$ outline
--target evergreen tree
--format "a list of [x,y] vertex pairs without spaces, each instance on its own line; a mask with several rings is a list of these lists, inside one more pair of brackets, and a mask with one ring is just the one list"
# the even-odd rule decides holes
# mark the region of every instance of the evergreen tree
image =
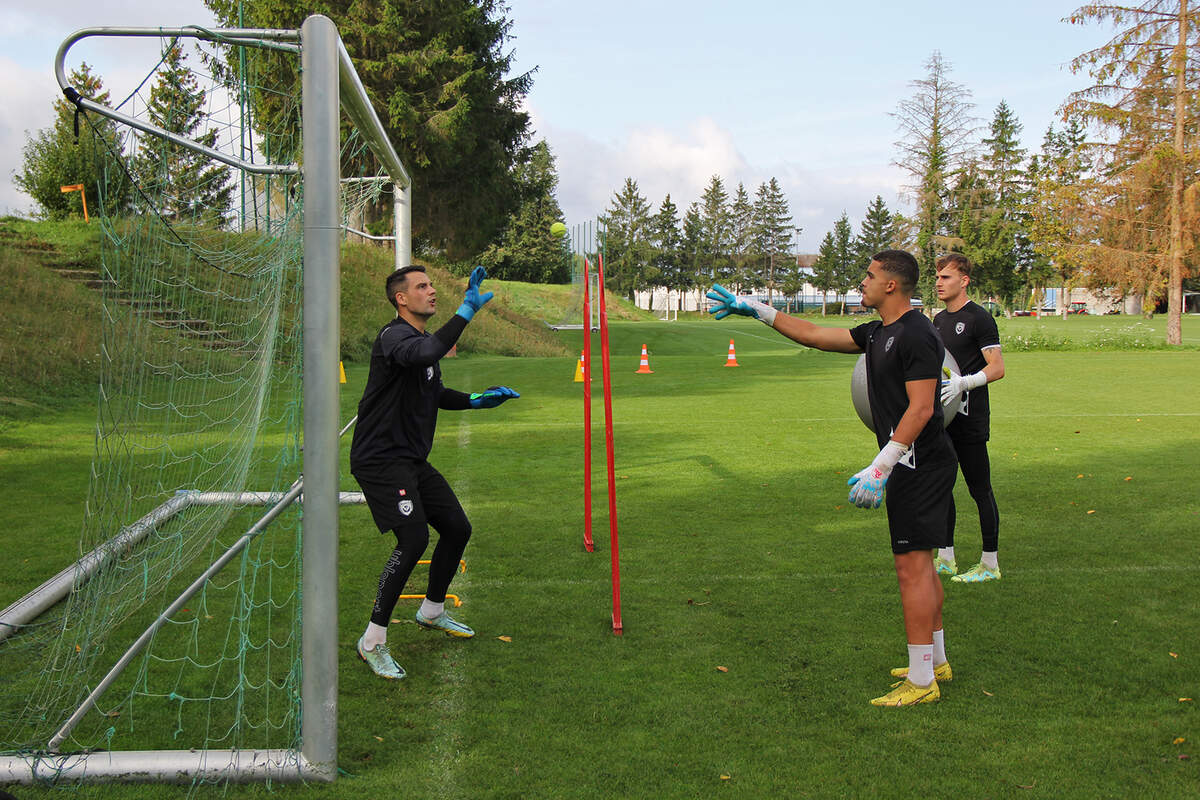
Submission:
[[682,237],[679,225],[678,210],[668,193],[650,223],[650,235],[653,248],[652,264],[657,274],[658,284],[668,289],[681,292],[691,288],[692,278],[684,268],[684,254],[682,248]]
[[[856,263],[856,251],[854,244],[852,227],[844,210],[842,215],[836,220],[831,238],[832,248],[831,252],[833,267],[834,290],[843,296],[860,283],[865,270]],[[841,307],[841,312],[845,313],[845,302]]]
[[732,287],[737,285],[738,275],[731,258],[731,213],[728,206],[728,195],[719,176],[713,175],[700,200],[700,217],[702,224],[699,269],[711,280]]
[[835,291],[839,285],[837,250],[833,232],[827,232],[821,241],[816,258],[811,268],[809,283],[821,293],[821,310],[822,316],[826,316],[827,304],[827,294],[831,291]]
[[611,281],[616,289],[632,300],[635,292],[653,285],[657,275],[652,263],[651,224],[650,206],[641,193],[635,180],[626,177],[622,190],[615,193],[608,210],[599,218],[605,237],[605,265],[606,281]]
[[1040,153],[1032,158],[1029,170],[1032,182],[1033,204],[1038,210],[1030,219],[1030,235],[1034,245],[1034,254],[1026,286],[1046,286],[1055,277],[1065,285],[1073,282],[1080,270],[1074,244],[1084,238],[1083,229],[1074,213],[1080,204],[1081,183],[1093,166],[1084,149],[1086,139],[1084,126],[1078,117],[1071,116],[1066,122],[1062,131],[1056,131],[1052,124],[1046,131]]
[[755,207],[752,203],[743,183],[739,182],[733,201],[729,209],[729,221],[730,227],[729,246],[733,277],[730,281],[738,283],[752,283],[756,280],[755,259]]
[[[92,211],[116,216],[127,209],[131,186],[117,160],[121,158],[123,143],[116,124],[107,118],[94,114],[80,115],[78,141],[75,135],[76,107],[61,96],[53,102],[55,122],[32,138],[28,136],[24,147],[22,168],[14,177],[15,184],[32,198],[46,217],[58,219],[81,213],[81,202],[77,193],[64,194],[59,187],[83,183]],[[111,99],[99,76],[94,75],[86,62],[69,75],[69,82],[81,95],[101,104],[108,105]]]
[[972,114],[971,91],[948,79],[952,66],[935,50],[926,64],[926,77],[910,83],[914,90],[913,96],[901,102],[893,116],[897,120],[901,138],[896,144],[900,153],[895,163],[908,173],[911,180],[908,189],[916,207],[916,256],[922,271],[917,293],[924,298],[933,297],[934,266],[938,253],[949,249],[955,234],[954,215],[951,210],[950,191],[955,177],[970,153],[970,140],[977,128]]
[[490,276],[501,279],[543,283],[565,283],[571,280],[570,244],[566,237],[554,237],[549,233],[551,225],[562,218],[562,212],[555,195],[558,182],[554,156],[545,140],[541,140],[526,152],[526,157],[514,168],[515,180],[521,194],[521,206],[511,216],[498,244],[490,245],[479,258],[487,268]]
[[705,269],[703,256],[704,244],[704,225],[698,202],[692,202],[683,216],[680,246],[680,283],[687,289],[704,287],[711,283],[711,274]]
[[[229,167],[158,136],[142,135],[132,170],[142,187],[138,203],[144,203],[146,198],[156,206],[151,210],[174,222],[185,222],[217,227],[223,227],[232,201],[234,187]],[[179,134],[207,147],[215,147],[218,134],[217,128],[202,130],[207,93],[199,86],[195,75],[187,66],[187,58],[181,45],[176,42],[167,47],[147,104],[147,114],[150,121],[162,129]]]
[[756,193],[753,217],[753,239],[756,258],[754,271],[755,285],[767,287],[769,300],[778,285],[777,265],[785,264],[788,260],[788,251],[793,229],[791,225],[792,219],[786,197],[776,178],[772,177],[769,181],[760,185]]
[[890,249],[896,246],[896,219],[888,209],[881,196],[877,195],[867,209],[859,233],[854,242],[854,257],[856,265],[861,271],[865,271],[872,255],[886,249]]
[[989,135],[982,140],[983,150],[978,161],[971,164],[962,174],[955,193],[959,206],[959,235],[962,251],[973,261],[972,288],[982,294],[998,296],[1007,302],[1024,283],[1030,260],[1028,227],[1030,214],[1028,176],[1024,168],[1026,151],[1020,145],[1021,124],[1003,100],[995,111]]
[[[478,252],[493,241],[519,203],[513,170],[530,135],[530,119],[523,102],[532,85],[532,71],[512,77],[511,23],[504,0],[389,0],[385,4],[350,0],[204,0],[224,27],[298,28],[308,15],[321,12],[333,20],[385,127],[413,181],[413,238],[456,259]],[[254,92],[254,110],[272,130],[297,130],[299,122],[280,118],[297,112],[292,98]],[[268,54],[268,68],[285,86],[299,73],[299,59],[292,54]],[[237,75],[236,48],[227,71]]]

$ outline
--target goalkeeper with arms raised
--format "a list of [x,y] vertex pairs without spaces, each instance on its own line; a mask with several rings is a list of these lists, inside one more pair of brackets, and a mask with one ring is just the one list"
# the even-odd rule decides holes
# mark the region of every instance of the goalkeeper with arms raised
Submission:
[[475,313],[492,298],[492,293],[480,294],[479,288],[487,273],[480,265],[470,275],[464,301],[447,323],[430,335],[425,326],[436,310],[436,292],[423,267],[411,266],[396,270],[386,279],[386,294],[398,315],[379,332],[372,349],[368,380],[358,407],[358,419],[351,449],[351,471],[362,488],[378,530],[394,532],[397,543],[381,574],[369,625],[357,644],[357,652],[376,674],[389,679],[403,678],[406,672],[392,659],[386,644],[387,627],[394,607],[416,563],[429,543],[428,522],[440,536],[432,557],[426,594],[415,618],[419,626],[463,638],[474,636],[473,630],[450,616],[444,608],[446,594],[471,534],[471,525],[447,480],[426,460],[432,446],[438,409],[461,410],[494,407],[519,394],[505,386],[470,395],[443,386],[438,362],[450,351]]
[[768,305],[736,296],[716,284],[708,294],[718,320],[733,313],[754,317],[796,342],[824,351],[866,354],[868,396],[880,451],[871,464],[850,478],[849,500],[861,508],[876,508],[885,501],[908,645],[908,666],[892,669],[892,675],[902,679],[887,693],[870,701],[874,706],[907,706],[940,700],[938,680],[947,681],[953,676],[946,658],[942,619],[943,591],[933,564],[935,550],[945,544],[949,503],[957,471],[956,457],[945,433],[939,393],[944,347],[931,323],[910,304],[920,271],[913,255],[899,250],[885,250],[873,256],[860,287],[863,306],[875,309],[881,318],[850,329],[823,327],[776,311]]

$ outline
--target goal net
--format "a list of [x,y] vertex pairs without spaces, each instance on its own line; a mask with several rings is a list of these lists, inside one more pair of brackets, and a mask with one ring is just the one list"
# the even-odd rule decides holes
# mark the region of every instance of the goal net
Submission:
[[[89,778],[132,780],[332,779],[336,774],[336,504],[358,499],[337,491],[338,229],[352,222],[391,185],[399,198],[409,181],[371,108],[331,22],[314,16],[298,31],[167,29],[96,29],[78,32],[60,48],[58,73],[69,45],[88,35],[154,36],[161,41],[161,57],[135,91],[111,109],[79,97],[86,121],[79,133],[107,144],[106,180],[98,188],[102,249],[103,332],[94,455],[77,554],[64,555],[64,571],[1,613],[0,782]],[[406,202],[397,202],[397,257],[408,249]],[[350,124],[339,123],[338,87]]]

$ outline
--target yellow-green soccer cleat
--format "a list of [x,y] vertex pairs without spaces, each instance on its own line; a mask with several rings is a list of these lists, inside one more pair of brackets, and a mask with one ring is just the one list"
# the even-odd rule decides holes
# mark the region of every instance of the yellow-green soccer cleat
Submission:
[[362,636],[356,646],[357,651],[360,656],[370,667],[374,673],[384,678],[393,680],[404,678],[406,674],[403,668],[396,663],[390,655],[386,644],[381,643],[369,650],[365,649]]
[[417,610],[415,620],[418,626],[430,630],[440,630],[453,637],[464,638],[469,638],[475,635],[471,628],[455,620],[446,611],[433,619],[427,619]]
[[927,687],[920,687],[907,680],[893,684],[893,689],[885,695],[872,699],[870,704],[881,707],[900,707],[926,703],[932,703],[940,700],[940,691],[936,679]]
[[[950,682],[953,678],[953,674],[948,661],[934,667],[934,677],[937,682]],[[890,672],[892,677],[904,679],[908,677],[909,670],[908,667],[892,668]]]
[[954,582],[959,582],[970,583],[997,580],[1001,579],[1001,573],[999,568],[989,568],[980,563],[963,573],[950,578]]
[[934,562],[937,574],[942,575],[955,575],[956,571],[956,562],[953,560],[948,560],[938,556],[934,558]]

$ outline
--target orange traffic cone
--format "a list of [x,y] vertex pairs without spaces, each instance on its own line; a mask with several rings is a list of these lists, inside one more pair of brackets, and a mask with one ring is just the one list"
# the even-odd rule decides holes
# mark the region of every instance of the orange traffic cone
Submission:
[[653,371],[649,368],[647,349],[645,343],[642,346],[639,368],[635,374],[652,374]]
[[724,366],[727,367],[739,367],[736,357],[734,345],[734,340],[731,339],[729,345],[727,360]]
[[584,382],[584,359],[582,353],[577,363],[573,382]]

